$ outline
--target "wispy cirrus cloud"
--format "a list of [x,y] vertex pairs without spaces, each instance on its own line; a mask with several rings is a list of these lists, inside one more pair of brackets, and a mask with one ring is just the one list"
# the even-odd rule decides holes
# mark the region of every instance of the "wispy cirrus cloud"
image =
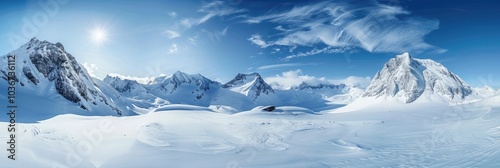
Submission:
[[[374,1],[370,1],[362,5],[339,2],[334,2],[328,1],[301,6],[297,6],[291,9],[281,12],[268,14],[260,16],[247,18],[245,23],[256,24],[265,22],[272,24],[276,24],[275,30],[282,31],[276,34],[277,38],[265,41],[262,37],[258,38],[251,37],[249,40],[262,47],[277,46],[291,46],[289,47],[303,46],[326,45],[332,47],[354,47],[363,49],[370,52],[385,53],[399,53],[408,51],[413,52],[436,51],[443,52],[444,50],[429,44],[424,41],[424,36],[439,28],[439,21],[435,19],[428,19],[411,15],[411,12],[397,6],[391,6],[380,4]],[[299,56],[292,56],[289,58],[294,58]]]
[[316,65],[315,63],[285,63],[283,64],[276,64],[261,66],[256,69],[259,70],[266,70],[282,68],[293,67],[307,66]]
[[206,14],[201,17],[197,18],[184,18],[180,19],[176,24],[178,28],[179,27],[185,29],[189,29],[193,27],[204,23],[214,17],[221,17],[235,14],[245,12],[248,10],[244,9],[240,9],[232,6],[223,1],[215,1],[208,3],[204,4],[201,8],[197,10],[197,12]]
[[173,18],[177,17],[177,13],[174,11],[172,11],[168,13],[169,16]]
[[228,27],[224,28],[223,30],[219,31],[215,31],[211,32],[204,29],[201,30],[201,32],[207,34],[208,37],[214,41],[216,41],[220,42],[224,36],[226,36],[228,29]]
[[[220,42],[222,38],[226,35],[228,30],[228,26],[221,30],[209,30],[200,26],[198,26],[204,23],[215,17],[222,17],[240,13],[248,11],[245,9],[237,8],[236,6],[232,5],[225,1],[212,1],[204,4],[196,12],[201,14],[201,16],[197,17],[180,18],[174,11],[168,14],[173,18],[178,18],[173,25],[163,31],[163,35],[170,39],[183,40],[188,44],[196,44],[200,34],[208,35],[206,36],[212,40]],[[194,27],[199,27],[201,28],[196,29]],[[178,38],[182,36],[183,38]]]
[[298,53],[286,56],[284,59],[290,59],[299,57],[303,57],[315,55],[323,53],[342,53],[346,51],[352,49],[349,47],[335,47],[327,46],[329,47],[320,48],[322,49],[315,48],[309,51],[305,52],[298,52]]
[[197,24],[201,24],[216,16],[225,16],[237,13],[239,13],[247,11],[246,9],[238,9],[230,5],[223,1],[214,1],[204,5],[201,9],[198,10],[198,12],[205,13],[207,14],[197,20]]
[[171,45],[167,52],[169,54],[173,54],[178,52],[178,48],[177,43],[176,45],[175,43]]
[[167,38],[172,39],[179,37],[180,37],[180,35],[177,31],[171,30],[166,30],[163,32],[163,36],[164,34]]
[[251,36],[248,40],[252,42],[253,44],[257,45],[262,48],[266,48],[271,44],[269,44],[263,40],[262,39],[261,35],[257,34],[255,34]]

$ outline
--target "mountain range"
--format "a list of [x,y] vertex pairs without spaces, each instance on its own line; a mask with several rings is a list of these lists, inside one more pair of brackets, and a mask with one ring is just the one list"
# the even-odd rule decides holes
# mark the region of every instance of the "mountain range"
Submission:
[[[428,59],[416,59],[405,53],[389,60],[375,76],[369,86],[365,89],[355,85],[335,84],[328,83],[311,85],[307,83],[288,89],[273,88],[257,73],[244,74],[240,73],[228,82],[223,84],[207,78],[200,74],[188,74],[178,71],[171,75],[156,77],[147,83],[143,83],[118,75],[108,75],[102,80],[91,77],[83,66],[77,62],[75,58],[65,50],[63,44],[43,41],[34,38],[19,48],[3,56],[0,77],[7,80],[7,55],[15,55],[17,59],[17,66],[20,70],[16,72],[20,93],[26,95],[22,101],[34,102],[25,109],[42,114],[72,113],[86,115],[130,115],[148,113],[153,109],[168,104],[187,104],[208,107],[215,111],[226,112],[234,112],[251,109],[257,106],[271,105],[284,106],[299,106],[315,110],[322,110],[328,108],[332,105],[343,105],[366,99],[389,99],[404,103],[436,101],[458,102],[478,99],[497,94],[492,88],[473,89],[456,75],[448,70],[441,64]],[[7,87],[5,82],[1,82],[0,87]]]

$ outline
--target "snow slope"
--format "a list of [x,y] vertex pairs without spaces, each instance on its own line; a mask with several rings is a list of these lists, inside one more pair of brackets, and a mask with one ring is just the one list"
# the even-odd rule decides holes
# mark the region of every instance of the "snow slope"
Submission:
[[[19,146],[16,161],[11,161],[4,157],[0,158],[3,167],[83,167],[87,168],[130,167],[204,167],[432,167],[499,167],[500,147],[500,110],[497,106],[493,108],[488,104],[482,105],[478,103],[459,106],[416,106],[412,103],[380,108],[359,110],[352,113],[315,113],[303,108],[295,107],[278,107],[276,112],[265,112],[257,108],[232,115],[210,112],[190,106],[170,106],[145,115],[118,117],[62,115],[38,123],[18,125]],[[0,141],[7,142],[6,129],[0,129]],[[1,121],[0,126],[5,128],[7,123]],[[6,143],[1,143],[0,148],[6,149]],[[490,99],[498,104],[499,99]]]

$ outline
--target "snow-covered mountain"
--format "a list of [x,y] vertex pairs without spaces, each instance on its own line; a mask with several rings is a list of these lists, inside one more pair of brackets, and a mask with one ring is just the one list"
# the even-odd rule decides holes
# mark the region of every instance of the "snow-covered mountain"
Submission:
[[202,106],[207,106],[211,105],[213,97],[217,94],[221,86],[220,82],[213,81],[199,74],[188,74],[178,71],[169,76],[160,76],[153,79],[147,83],[139,83],[138,81],[117,75],[109,75],[102,80],[119,92],[129,103],[128,107],[147,109],[167,104],[188,104]]
[[[70,104],[79,107],[81,110],[89,112],[88,114],[102,115],[122,115],[122,110],[115,105],[113,100],[103,93],[87,72],[85,68],[79,64],[73,56],[67,52],[61,43],[54,44],[46,41],[41,41],[35,38],[34,38],[19,48],[7,54],[2,57],[3,66],[0,69],[2,78],[6,80],[7,72],[7,56],[11,55],[16,57],[17,65],[16,77],[17,77],[19,84],[18,92],[31,94],[26,99],[38,96],[40,99],[58,101],[62,98]],[[63,111],[55,109],[42,108],[35,111],[42,111],[45,113],[58,113]],[[64,107],[58,107],[60,110]],[[65,114],[70,111],[64,111]]]
[[[305,83],[297,87],[285,90],[277,90],[268,85],[258,73],[244,74],[238,74],[234,79],[223,85],[217,82],[211,80],[199,74],[193,75],[178,71],[169,76],[163,76],[155,78],[148,83],[140,83],[134,80],[116,76],[107,76],[103,81],[117,90],[129,103],[128,107],[133,107],[135,112],[139,108],[146,109],[167,104],[187,104],[208,107],[212,107],[215,109],[224,109],[248,110],[257,106],[270,105],[293,105],[311,108],[317,108],[327,106],[329,99],[334,99],[336,103],[340,104],[352,101],[356,96],[351,96],[350,93],[351,88],[342,84],[338,85],[332,84],[319,84],[313,85]],[[345,94],[343,98],[332,97]]]
[[377,72],[371,83],[362,96],[363,97],[379,97],[394,98],[405,103],[411,103],[420,98],[424,97],[435,100],[440,98],[449,101],[461,101],[473,93],[473,89],[457,76],[451,72],[441,64],[429,59],[416,59],[411,57],[408,53],[405,53],[389,60],[384,66],[381,71]]
[[129,93],[135,95],[137,95],[143,93],[147,93],[147,90],[140,84],[137,81],[125,78],[123,79],[118,76],[114,76],[108,75],[103,79],[104,82],[108,84],[112,87],[119,92],[124,93]]
[[233,91],[240,93],[254,100],[258,98],[261,94],[269,95],[270,94],[275,93],[275,92],[271,86],[264,81],[262,77],[258,73],[244,74],[239,73],[236,77],[227,83],[221,86],[224,88],[228,88]]
[[156,89],[161,91],[165,93],[173,93],[183,85],[190,85],[195,86],[196,90],[201,91],[208,91],[212,88],[215,88],[220,86],[221,84],[219,82],[213,81],[207,78],[200,74],[193,74],[195,75],[187,74],[185,73],[180,71],[176,71],[173,75],[169,76],[161,76],[156,78],[148,84],[149,88],[153,90]]
[[477,88],[473,88],[473,89],[477,95],[483,98],[488,98],[494,96],[498,94],[497,91],[490,87],[486,85],[482,86],[484,87]]
[[211,96],[219,89],[221,84],[219,82],[213,81],[205,77],[200,74],[188,74],[178,71],[173,74],[169,76],[161,76],[156,78],[144,86],[150,93],[156,96],[169,101],[172,103],[189,104],[208,106],[211,101]]
[[124,106],[128,109],[130,109],[136,113],[147,113],[149,108],[158,107],[165,104],[170,104],[170,102],[160,98],[154,95],[147,89],[146,89],[144,85],[140,83],[135,80],[126,78],[121,76],[111,75],[107,75],[103,80],[103,82],[117,92],[120,98],[124,102]]

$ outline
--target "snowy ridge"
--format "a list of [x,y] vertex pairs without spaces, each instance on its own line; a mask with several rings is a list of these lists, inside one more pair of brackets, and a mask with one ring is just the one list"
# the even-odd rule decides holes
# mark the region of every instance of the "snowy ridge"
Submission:
[[210,90],[211,87],[215,87],[220,86],[220,82],[213,81],[205,77],[200,74],[191,75],[178,71],[176,71],[173,75],[169,76],[161,76],[156,78],[148,84],[149,88],[162,90],[165,92],[171,93],[175,91],[178,87],[184,84],[187,85],[196,85],[197,88],[201,90],[206,91]]
[[[343,85],[325,84],[310,85],[305,83],[298,87],[285,90],[276,90],[270,87],[261,77],[258,73],[244,74],[238,74],[234,79],[223,85],[217,82],[211,80],[199,74],[193,75],[188,74],[178,71],[171,75],[158,77],[147,84],[141,84],[128,78],[115,77],[107,76],[104,81],[117,90],[124,97],[130,101],[131,106],[144,108],[143,110],[168,104],[186,104],[212,108],[216,111],[227,113],[232,113],[236,111],[248,110],[257,106],[276,105],[284,106],[291,105],[315,109],[321,109],[332,104],[345,104],[350,102],[360,95],[351,93],[357,89]],[[341,95],[345,98],[333,97]]]
[[148,91],[140,84],[137,81],[128,79],[123,79],[117,76],[115,76],[113,77],[108,75],[102,80],[106,83],[108,83],[108,84],[119,92],[124,93],[131,93],[135,94],[144,93]]

